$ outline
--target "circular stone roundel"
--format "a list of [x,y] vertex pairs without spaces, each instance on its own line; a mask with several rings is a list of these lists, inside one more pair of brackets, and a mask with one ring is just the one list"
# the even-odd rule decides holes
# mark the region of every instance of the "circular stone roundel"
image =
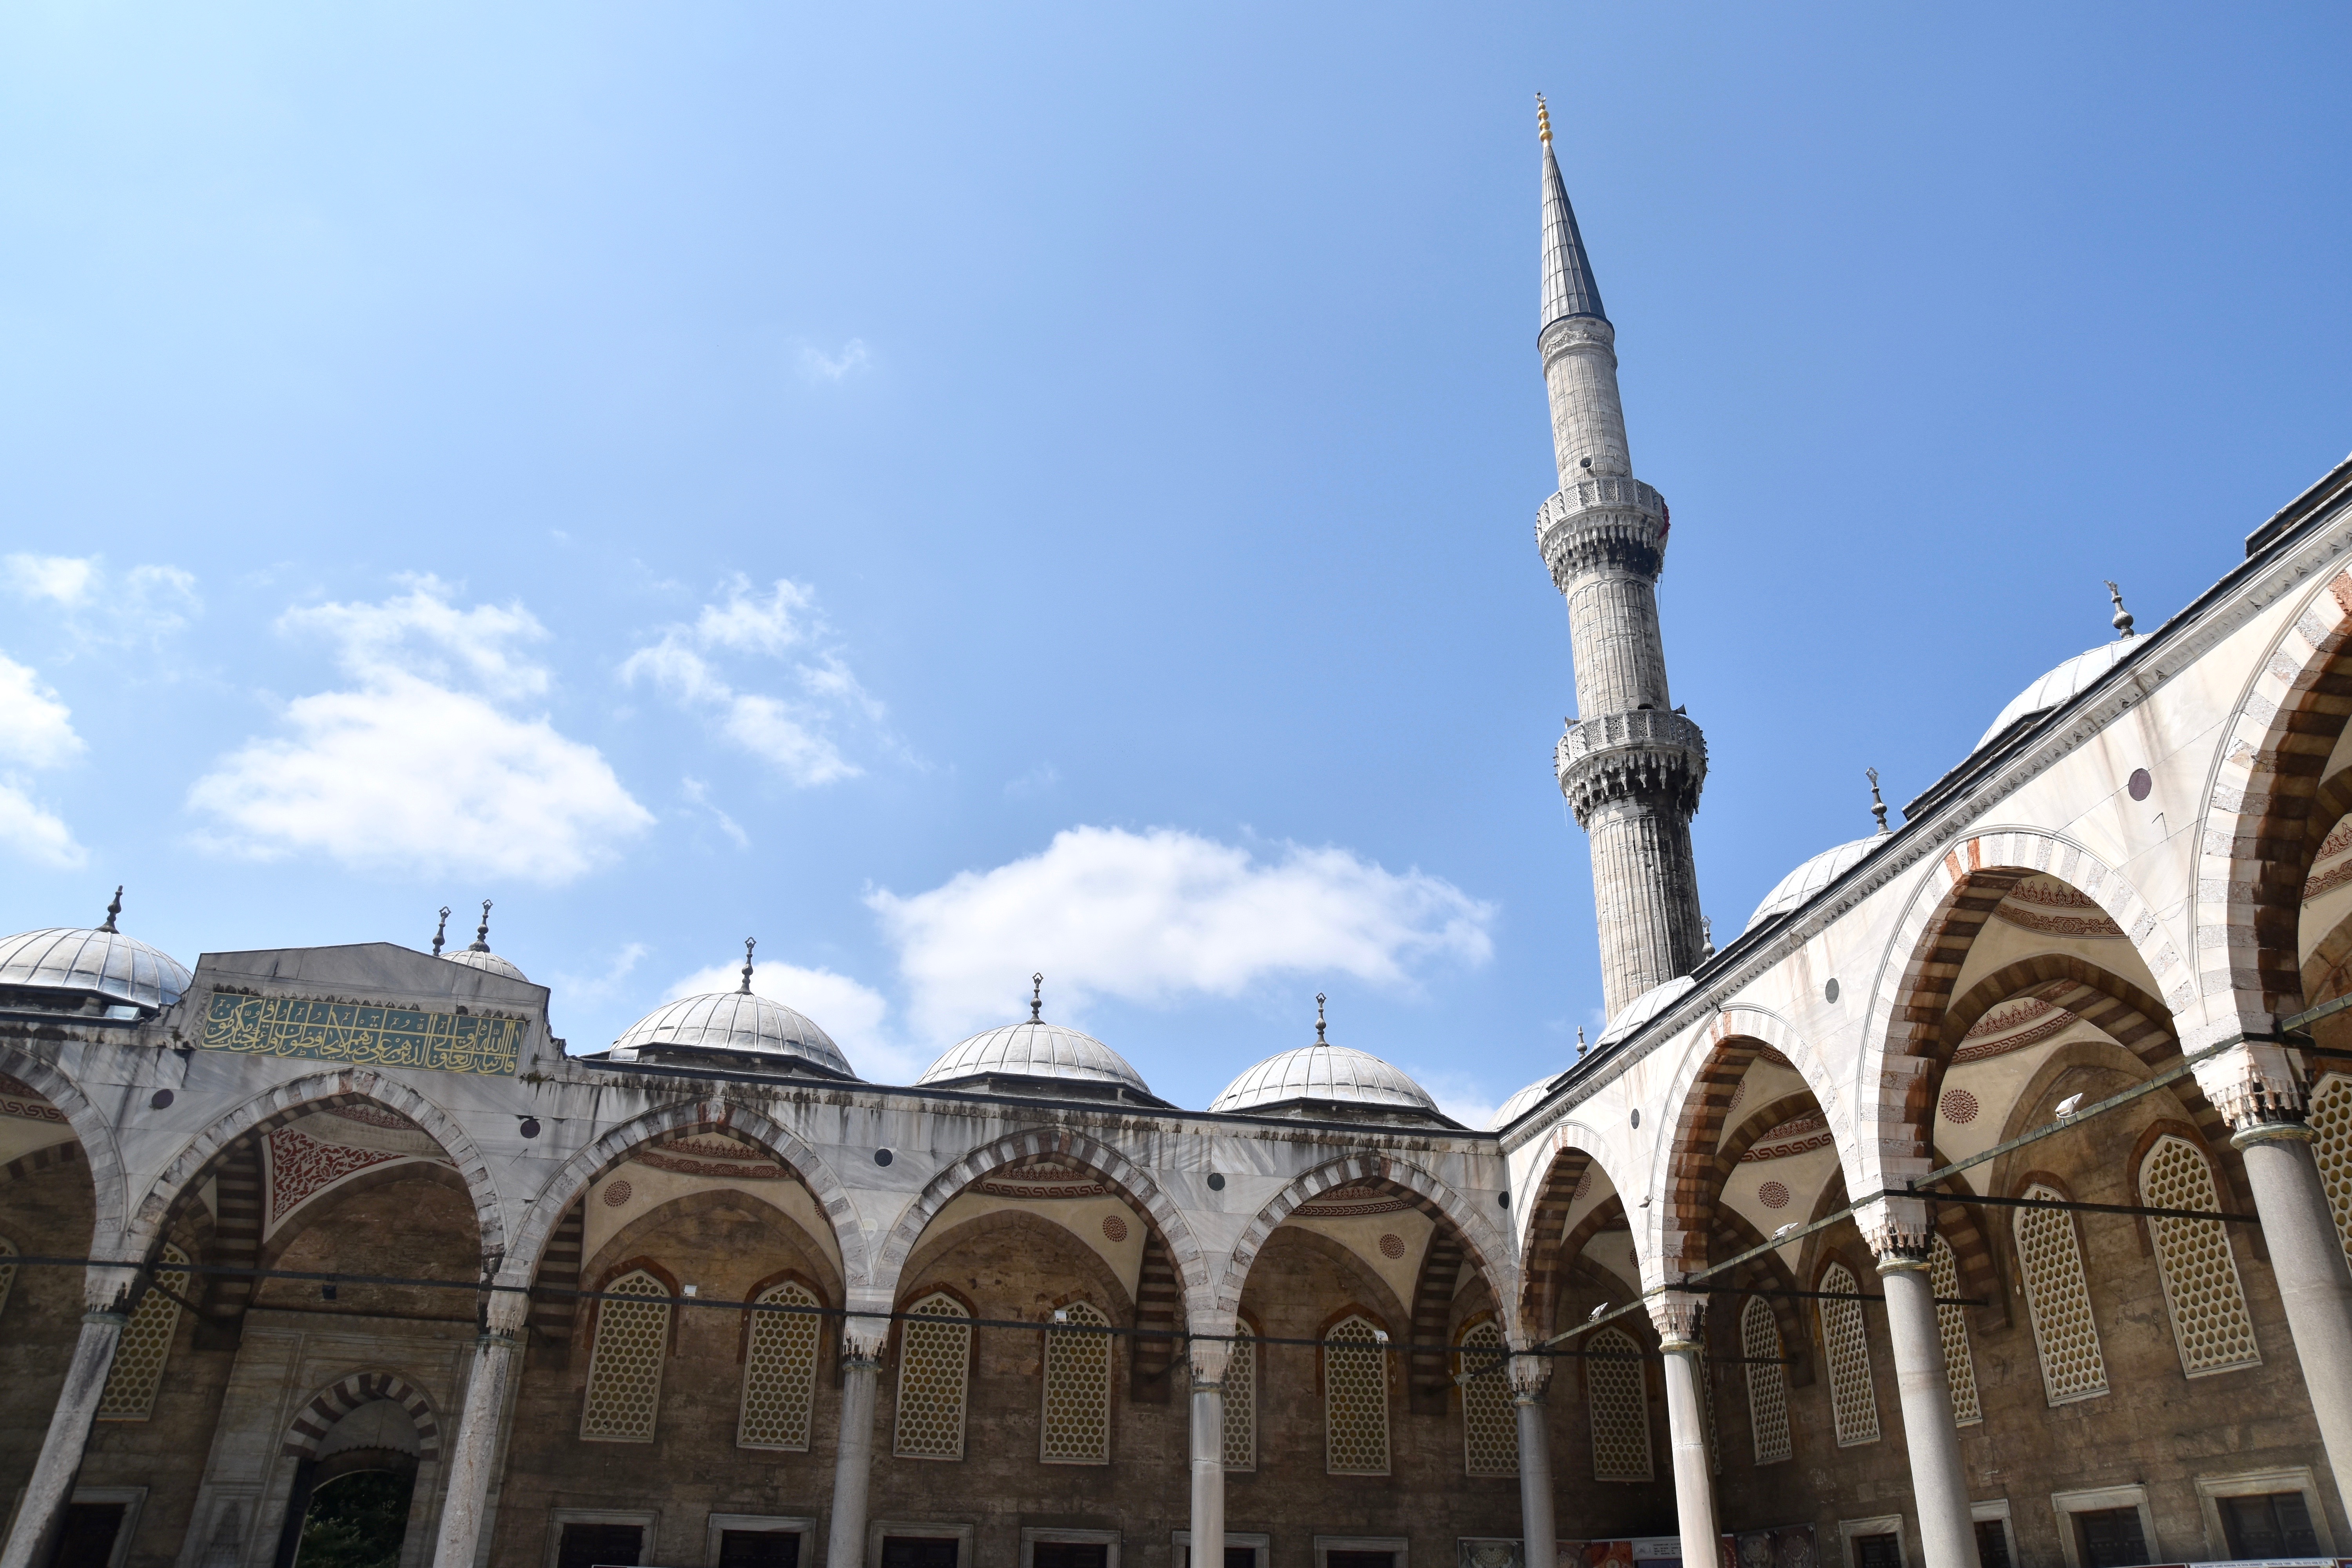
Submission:
[[2134,801],[2146,801],[2152,790],[2152,777],[2147,769],[2136,769],[2129,776],[2127,783],[2128,793]]
[[1102,1233],[1112,1243],[1123,1243],[1129,1236],[1129,1226],[1126,1221],[1118,1215],[1113,1215],[1104,1216],[1101,1224]]
[[1947,1089],[1941,1098],[1939,1107],[1943,1119],[1950,1123],[1964,1124],[1973,1121],[1982,1109],[1978,1098],[1966,1089]]
[[1759,1199],[1766,1207],[1777,1210],[1785,1207],[1792,1197],[1790,1190],[1783,1183],[1774,1180],[1765,1182],[1759,1190]]
[[603,1200],[608,1206],[619,1207],[628,1203],[633,1195],[633,1189],[630,1183],[625,1180],[616,1180],[607,1184],[603,1193]]
[[1379,1247],[1383,1256],[1392,1260],[1402,1258],[1405,1251],[1405,1244],[1401,1237],[1391,1233],[1382,1235],[1379,1241]]

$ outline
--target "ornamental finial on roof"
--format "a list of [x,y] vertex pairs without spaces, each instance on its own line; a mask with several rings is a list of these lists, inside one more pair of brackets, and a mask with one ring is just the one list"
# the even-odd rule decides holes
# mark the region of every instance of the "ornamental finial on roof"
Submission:
[[1876,823],[1876,833],[1883,836],[1890,833],[1887,824],[1887,809],[1880,792],[1880,776],[1875,767],[1867,767],[1865,773],[1870,784],[1873,799],[1871,810]]
[[1318,1045],[1328,1044],[1326,1037],[1326,1024],[1324,1008],[1327,998],[1325,994],[1318,993],[1316,998],[1318,1005],[1317,1029]]
[[1033,994],[1031,1024],[1042,1023],[1042,972],[1033,973]]
[[1536,95],[1538,110],[1538,132],[1540,141],[1549,144],[1552,141],[1551,130],[1549,120],[1548,108],[1544,97],[1540,92]]
[[747,938],[744,942],[745,961],[740,972],[741,977],[740,994],[751,994],[752,976],[754,972],[753,954],[756,939]]
[[1580,1061],[1586,1054],[1587,1047],[1584,1027],[1580,1025],[1577,1031],[1578,1037],[1577,1053],[1578,1058]]
[[446,925],[452,911],[449,906],[442,906],[438,911],[438,922],[431,945],[432,955],[437,958],[442,955],[446,941]]
[[121,897],[123,887],[119,885],[106,911],[106,920],[97,930],[109,933],[117,933],[117,920],[122,909]]
[[475,942],[469,945],[468,951],[485,952],[490,952],[487,940],[488,920],[492,900],[484,900],[481,906],[482,913]]
[[2118,586],[2112,579],[2106,582],[2116,611],[2111,622],[2117,631],[2119,640],[2132,638],[2135,635],[2133,628],[2134,617],[2125,609]]

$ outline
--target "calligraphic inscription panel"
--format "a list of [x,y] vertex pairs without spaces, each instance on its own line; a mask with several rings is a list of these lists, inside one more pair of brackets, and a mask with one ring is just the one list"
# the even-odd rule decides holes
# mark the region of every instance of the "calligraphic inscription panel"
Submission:
[[215,992],[200,1043],[204,1047],[273,1057],[346,1062],[359,1065],[510,1076],[515,1073],[525,1025],[518,1019],[292,997],[265,997]]

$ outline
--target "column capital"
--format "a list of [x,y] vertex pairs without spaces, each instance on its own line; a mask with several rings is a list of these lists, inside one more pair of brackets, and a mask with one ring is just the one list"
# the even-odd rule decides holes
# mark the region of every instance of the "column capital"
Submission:
[[1505,1373],[1513,1393],[1514,1402],[1517,1404],[1539,1404],[1544,1401],[1553,1370],[1551,1357],[1517,1350],[1510,1355]]
[[1649,1299],[1647,1306],[1652,1321],[1659,1335],[1662,1350],[1671,1353],[1697,1351],[1703,1347],[1701,1336],[1706,1298],[1703,1293],[1670,1290]]
[[1928,1267],[1934,1241],[1933,1226],[1927,1197],[1904,1195],[1882,1197],[1858,1208],[1853,1217],[1882,1273],[1896,1269]]
[[1193,1388],[1223,1388],[1233,1348],[1230,1339],[1194,1337],[1187,1342],[1187,1358]]
[[2308,1099],[2294,1052],[2285,1046],[2271,1041],[2242,1040],[2196,1064],[2191,1070],[2203,1095],[2228,1121],[2235,1134],[2262,1136],[2258,1129],[2303,1126]]

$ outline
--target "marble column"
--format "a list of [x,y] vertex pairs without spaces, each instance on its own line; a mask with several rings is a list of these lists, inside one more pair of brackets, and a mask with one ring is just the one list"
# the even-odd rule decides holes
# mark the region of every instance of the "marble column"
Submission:
[[[54,1554],[99,1405],[110,1372],[119,1341],[131,1315],[130,1271],[91,1269],[89,1293],[110,1303],[103,1309],[86,1313],[48,1427],[5,1545],[0,1548],[0,1568],[44,1568]],[[111,1298],[100,1293],[111,1288]]]
[[1649,1310],[1660,1336],[1667,1399],[1673,1476],[1679,1532],[1685,1568],[1714,1567],[1721,1558],[1720,1534],[1713,1492],[1703,1397],[1700,1386],[1705,1352],[1700,1328],[1704,1297],[1671,1291],[1652,1300]]
[[1192,1568],[1223,1568],[1225,1534],[1223,1440],[1223,1380],[1230,1359],[1230,1342],[1221,1339],[1197,1339],[1191,1341],[1188,1360],[1191,1377],[1191,1464],[1190,1547]]
[[1886,1199],[1856,1215],[1877,1258],[1896,1372],[1913,1496],[1927,1568],[1979,1568],[1967,1480],[1950,1393],[1931,1271],[1932,1237],[1923,1200]]
[[2232,1146],[2240,1150],[2305,1382],[2339,1497],[2352,1498],[2352,1274],[2313,1154],[2305,1083],[2290,1053],[2279,1045],[2247,1040],[2193,1068],[2200,1087],[2233,1128]]
[[482,1535],[500,1448],[508,1391],[523,1342],[530,1297],[522,1290],[497,1290],[490,1295],[482,1331],[478,1338],[456,1430],[446,1456],[446,1484],[433,1559],[434,1568],[473,1568],[482,1553]]
[[851,1317],[844,1320],[841,1402],[834,1491],[829,1522],[826,1568],[864,1568],[876,1415],[882,1352],[889,1327],[887,1319]]
[[1549,1358],[1528,1354],[1514,1354],[1507,1369],[1515,1411],[1518,1446],[1518,1475],[1521,1502],[1523,1562],[1527,1568],[1557,1568],[1557,1531],[1549,1459],[1546,1389],[1552,1371]]

